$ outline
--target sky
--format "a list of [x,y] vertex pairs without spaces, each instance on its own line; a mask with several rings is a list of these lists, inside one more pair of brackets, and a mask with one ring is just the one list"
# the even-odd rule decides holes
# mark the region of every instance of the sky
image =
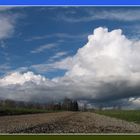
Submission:
[[68,7],[51,7],[39,6],[37,7],[0,7],[0,99],[8,99],[22,101],[47,102],[52,101],[59,101],[66,97],[78,100],[81,103],[86,103],[90,106],[102,106],[106,107],[121,106],[130,109],[130,108],[135,109],[140,108],[140,50],[140,7]]

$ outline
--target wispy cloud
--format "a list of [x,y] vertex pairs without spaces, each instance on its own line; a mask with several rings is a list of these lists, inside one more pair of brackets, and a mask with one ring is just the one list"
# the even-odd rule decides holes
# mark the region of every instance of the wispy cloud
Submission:
[[48,44],[42,45],[35,49],[30,52],[33,53],[40,53],[44,51],[45,50],[54,48],[59,45],[56,43],[52,43]]
[[133,21],[137,20],[136,21],[140,20],[140,10],[130,9],[132,10],[127,9],[129,10],[124,9],[126,10],[121,9],[113,10],[108,9],[106,10],[102,10],[98,11],[94,9],[96,8],[85,8],[84,11],[85,15],[77,17],[78,16],[68,16],[68,15],[64,13],[61,16],[57,15],[59,16],[54,19],[55,20],[62,20],[66,22],[73,22],[71,23],[80,22],[87,22],[97,20],[103,19],[110,20],[129,21]]
[[12,9],[16,7],[8,6],[0,6],[0,11],[2,12],[3,11],[7,11]]
[[4,40],[0,41],[0,48],[5,48],[6,46],[4,41],[2,41]]
[[3,73],[4,74],[11,70],[11,66],[7,63],[3,64],[1,64],[0,67],[0,73]]
[[58,70],[69,70],[72,66],[73,64],[72,57],[69,56],[65,58],[64,59],[53,62],[47,63],[37,64],[30,66],[30,69],[32,69],[37,72],[39,73],[43,73],[41,74],[48,72],[50,72]]
[[5,15],[1,14],[0,15],[0,40],[10,37],[14,31],[14,26],[15,28],[14,23],[14,18],[13,18],[10,16],[8,16],[4,14]]
[[68,39],[72,39],[70,40],[77,39],[85,39],[89,34],[90,33],[78,34],[74,34],[76,35],[64,33],[53,33],[55,34],[45,35],[39,36],[35,36],[25,40],[26,41],[32,41],[37,40],[48,39],[52,38],[65,39],[63,40]]
[[59,59],[67,55],[69,53],[67,52],[61,51],[63,52],[57,52],[56,54],[51,57],[50,57],[49,61],[51,62],[57,59]]
[[62,51],[60,52],[58,52],[54,55],[50,57],[48,61],[43,63],[31,65],[29,68],[30,69],[36,71],[38,73],[43,73],[41,74],[48,72],[52,72],[58,70],[67,70],[72,66],[71,62],[72,64],[72,57],[70,56],[68,56],[68,52]]
[[13,36],[13,34],[15,31],[17,21],[19,18],[23,18],[23,15],[18,13],[12,13],[7,10],[9,10],[15,8],[13,7],[0,7],[0,40],[6,39]]

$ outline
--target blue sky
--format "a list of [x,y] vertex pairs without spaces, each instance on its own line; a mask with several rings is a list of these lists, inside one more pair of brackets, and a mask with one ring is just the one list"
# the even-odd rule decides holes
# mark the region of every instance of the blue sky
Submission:
[[56,100],[60,100],[66,97],[89,103],[91,105],[99,105],[104,104],[105,106],[120,105],[124,106],[126,108],[135,108],[140,107],[140,59],[140,7],[47,7],[0,7],[0,99],[7,99],[27,101],[37,101],[44,102]]
[[119,28],[123,30],[123,34],[125,34],[128,38],[135,39],[139,38],[140,33],[139,29],[140,21],[140,9],[135,7],[120,7],[82,7],[11,7],[7,8],[1,8],[0,13],[1,23],[2,21],[2,17],[8,18],[8,23],[12,25],[12,33],[8,34],[4,37],[0,38],[0,75],[2,76],[9,72],[17,70],[25,71],[30,70],[34,71],[35,73],[39,73],[48,77],[51,78],[64,75],[65,70],[56,69],[44,70],[38,69],[31,66],[38,65],[45,65],[53,63],[61,60],[69,56],[76,54],[77,50],[85,45],[87,41],[88,35],[92,34],[94,29],[101,26],[106,27],[110,30],[117,29]]

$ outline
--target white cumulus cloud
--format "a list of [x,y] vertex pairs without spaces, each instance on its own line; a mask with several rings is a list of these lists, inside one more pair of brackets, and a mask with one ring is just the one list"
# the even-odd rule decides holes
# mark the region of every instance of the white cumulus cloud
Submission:
[[93,35],[88,36],[88,43],[83,47],[79,49],[77,53],[73,58],[73,65],[71,69],[67,72],[67,75],[72,76],[88,76],[95,78],[104,77],[117,76],[127,76],[131,74],[133,74],[133,68],[138,65],[137,64],[134,60],[136,56],[139,60],[138,53],[139,42],[133,42],[129,40],[123,35],[122,36],[122,32],[120,29],[109,32],[107,28],[103,28],[99,27],[100,28],[95,29],[93,33]]
[[27,73],[23,73],[23,74],[19,72],[14,72],[10,74],[9,74],[6,76],[0,79],[0,84],[1,86],[12,85],[17,84],[22,85],[26,82],[32,82],[38,84],[39,84],[44,81],[46,80],[46,78],[40,75],[36,75],[32,72],[28,71]]
[[[98,104],[98,105],[102,104],[110,106],[115,104],[124,105],[129,103],[133,105],[131,99],[135,97],[135,102],[139,101],[140,95],[139,91],[140,91],[140,43],[139,39],[138,41],[130,40],[123,34],[121,29],[118,29],[110,31],[106,28],[99,27],[94,30],[92,35],[89,35],[87,44],[78,50],[74,56],[66,58],[60,61],[50,64],[42,65],[43,69],[63,69],[68,70],[63,77],[56,77],[49,80],[43,76],[35,74],[31,72],[24,73],[16,72],[6,76],[0,79],[1,87],[1,97],[15,98],[19,100],[31,100],[44,101],[61,99],[65,97],[75,98],[81,100],[86,100],[91,103]],[[18,83],[21,86],[17,86]],[[9,88],[11,89],[9,92]]]

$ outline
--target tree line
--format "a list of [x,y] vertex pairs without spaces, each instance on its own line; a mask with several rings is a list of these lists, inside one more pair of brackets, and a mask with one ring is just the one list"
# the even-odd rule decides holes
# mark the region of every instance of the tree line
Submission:
[[54,102],[46,103],[42,103],[26,102],[21,101],[5,100],[0,100],[0,108],[20,108],[35,109],[41,109],[51,111],[51,110],[54,111],[60,110],[69,111],[78,111],[79,109],[77,100],[73,100],[68,98],[66,98],[60,102]]

